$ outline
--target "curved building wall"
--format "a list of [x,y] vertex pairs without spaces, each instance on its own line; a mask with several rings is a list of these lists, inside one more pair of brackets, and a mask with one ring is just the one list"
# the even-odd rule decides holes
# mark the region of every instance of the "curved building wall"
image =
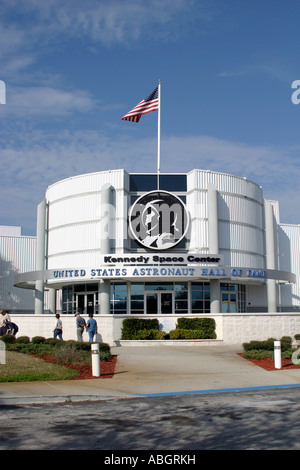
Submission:
[[197,250],[204,253],[209,253],[208,228],[208,188],[212,187],[218,191],[218,231],[219,253],[224,255],[224,263],[228,265],[247,266],[255,268],[264,268],[264,233],[263,210],[263,196],[262,189],[256,184],[245,179],[228,174],[199,170],[194,170],[188,174],[188,205],[192,218],[192,227],[190,251]]
[[127,225],[127,198],[125,188],[125,181],[128,177],[123,170],[111,171],[82,175],[61,181],[49,187],[46,193],[46,200],[48,207],[48,250],[47,254],[48,264],[47,269],[70,267],[79,265],[84,267],[93,265],[105,242],[102,234],[106,229],[107,219],[106,209],[103,205],[102,195],[104,186],[109,185],[113,186],[114,210],[113,218],[115,225],[115,230],[110,226],[110,235],[114,240],[114,250],[123,249],[124,230]]
[[[116,253],[130,250],[127,231],[127,219],[130,202],[128,197],[129,191],[129,176],[123,169],[77,176],[63,180],[49,187],[46,193],[46,200],[48,207],[48,236],[47,269],[77,266],[88,267],[97,262],[97,256],[105,245],[103,235],[107,221],[107,214],[102,202],[102,187],[108,183],[113,187],[114,195],[113,224],[110,228],[110,234],[114,245],[111,251]],[[263,197],[261,188],[253,182],[232,175],[202,170],[193,170],[187,176],[187,207],[191,217],[191,226],[188,248],[189,252],[209,253],[208,226],[208,191],[209,185],[218,191],[218,231],[219,253],[224,255],[224,264],[257,268],[264,268]]]

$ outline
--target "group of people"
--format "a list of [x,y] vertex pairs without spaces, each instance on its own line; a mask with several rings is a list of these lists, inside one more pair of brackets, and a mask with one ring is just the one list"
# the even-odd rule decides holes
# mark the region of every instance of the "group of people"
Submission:
[[0,312],[0,337],[6,334],[12,335],[15,336],[18,331],[18,326],[14,323],[12,322],[10,317],[8,313],[3,309],[1,309]]
[[[75,315],[76,319],[77,341],[83,341],[83,332],[86,330],[89,336],[89,342],[93,342],[96,334],[98,333],[96,320],[93,318],[93,314],[89,314],[89,318],[86,323],[84,318],[77,312]],[[15,336],[18,331],[18,326],[12,321],[9,315],[4,309],[0,309],[0,337],[6,334],[14,335]],[[62,341],[63,325],[59,313],[54,316],[56,317],[53,332],[54,339],[58,337]]]
[[[98,331],[97,328],[97,321],[93,318],[93,314],[89,314],[89,318],[86,323],[84,318],[77,312],[75,315],[76,319],[77,341],[83,341],[83,332],[86,330],[89,336],[89,342],[93,342],[94,338]],[[54,338],[62,339],[62,330],[63,328],[61,319],[59,314],[56,314],[56,318],[53,332]]]

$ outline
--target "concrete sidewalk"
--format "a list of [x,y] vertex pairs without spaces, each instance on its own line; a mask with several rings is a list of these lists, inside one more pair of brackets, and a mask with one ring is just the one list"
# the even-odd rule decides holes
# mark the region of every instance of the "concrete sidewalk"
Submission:
[[0,405],[54,403],[71,401],[102,400],[171,394],[192,393],[203,393],[258,388],[275,387],[300,386],[300,369],[267,371],[240,357],[238,353],[243,351],[241,346],[212,345],[208,346],[171,346],[157,345],[155,346],[130,346],[112,347],[111,352],[118,355],[118,359],[114,377],[110,379],[100,379],[44,382],[0,383]]

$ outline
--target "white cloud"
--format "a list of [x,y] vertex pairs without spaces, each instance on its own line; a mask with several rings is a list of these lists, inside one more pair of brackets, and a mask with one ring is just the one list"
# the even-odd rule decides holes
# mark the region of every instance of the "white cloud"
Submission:
[[[15,222],[33,233],[35,229],[36,206],[43,198],[47,187],[55,182],[68,177],[80,174],[110,169],[123,168],[129,172],[156,172],[157,158],[156,154],[157,144],[156,139],[109,138],[94,131],[80,131],[72,133],[64,131],[53,135],[40,132],[32,132],[23,136],[22,142],[13,142],[1,150],[2,158],[0,164],[0,173],[2,177],[0,224],[8,224],[7,220],[14,214]],[[300,189],[295,182],[300,180],[300,167],[296,164],[300,149],[275,149],[265,146],[251,146],[207,136],[162,137],[161,172],[188,172],[195,168],[224,172],[247,178],[262,186],[265,198],[279,200],[282,223],[300,223],[297,201],[300,197]]]
[[1,110],[4,117],[9,116],[47,116],[59,116],[66,115],[72,112],[86,112],[90,111],[98,105],[91,97],[89,93],[83,90],[77,90],[69,91],[50,87],[8,87],[7,94],[7,105],[5,109]]
[[[72,37],[87,37],[92,41],[107,44],[120,43],[124,44],[138,39],[142,36],[151,36],[153,40],[164,37],[170,38],[182,34],[190,29],[196,18],[206,21],[212,16],[211,10],[203,1],[195,0],[151,0],[144,2],[137,0],[109,0],[86,0],[84,6],[80,0],[49,0],[45,3],[38,0],[28,0],[24,3],[14,0],[2,0],[3,31],[2,42],[2,53],[15,50],[22,45],[28,48],[31,42],[44,47],[47,44],[55,43],[58,37],[66,39]],[[8,18],[12,24],[9,29],[3,25]],[[24,16],[24,22],[16,21]],[[193,16],[189,13],[193,6]]]

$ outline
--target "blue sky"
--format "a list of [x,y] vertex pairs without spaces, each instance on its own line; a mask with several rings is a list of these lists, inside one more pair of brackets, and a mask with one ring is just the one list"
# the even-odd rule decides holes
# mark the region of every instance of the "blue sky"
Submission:
[[161,78],[161,172],[187,172],[195,168],[208,169],[244,176],[262,186],[266,198],[280,201],[281,222],[300,224],[300,106],[292,103],[292,82],[300,79],[299,45],[300,41],[300,2],[296,0],[179,0],[46,0],[0,0],[0,79],[6,83],[6,104],[0,105],[1,128],[0,133],[0,225],[22,225],[24,235],[36,235],[36,206],[43,199],[47,186],[69,176],[108,169],[123,168],[130,172],[155,172],[157,160],[157,111],[142,117],[139,123],[123,122],[120,118],[153,90]]

